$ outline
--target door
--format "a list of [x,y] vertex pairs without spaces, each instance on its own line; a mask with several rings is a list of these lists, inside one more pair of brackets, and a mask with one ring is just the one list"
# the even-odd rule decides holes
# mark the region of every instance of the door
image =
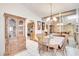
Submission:
[[[24,23],[24,19],[20,17],[17,16],[11,15],[10,14],[4,14],[5,17],[5,55],[13,55],[16,54],[17,52],[20,52],[22,50],[26,48],[26,44],[24,43],[27,42],[25,41],[25,32],[24,33],[25,25],[24,25],[25,23]],[[23,20],[23,23],[22,23],[23,25],[20,25],[20,20]],[[24,42],[25,41],[25,42]]]

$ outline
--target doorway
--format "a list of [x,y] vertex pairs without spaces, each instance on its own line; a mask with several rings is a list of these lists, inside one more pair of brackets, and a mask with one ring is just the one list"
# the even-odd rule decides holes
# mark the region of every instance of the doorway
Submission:
[[35,25],[34,21],[30,21],[27,25],[27,36],[28,36],[30,40],[34,40],[35,42]]

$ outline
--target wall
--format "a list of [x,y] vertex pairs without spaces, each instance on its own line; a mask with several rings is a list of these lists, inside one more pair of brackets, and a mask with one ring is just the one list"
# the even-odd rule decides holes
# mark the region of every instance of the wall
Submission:
[[67,32],[69,32],[69,35],[73,36],[74,32],[74,25],[72,24],[68,24],[64,26],[62,27],[64,27],[64,31]]
[[[40,18],[30,11],[25,7],[21,4],[9,4],[5,3],[7,4],[0,4],[0,55],[3,55],[5,50],[5,24],[4,15],[3,17],[4,13],[7,13],[19,16],[27,18],[26,21],[27,22],[27,20],[31,20],[29,19],[34,20],[35,24],[37,22],[35,21],[42,20]],[[26,25],[26,34],[27,32],[27,24]],[[36,29],[37,29],[37,28],[36,27]],[[27,36],[26,35],[26,37],[27,37]]]

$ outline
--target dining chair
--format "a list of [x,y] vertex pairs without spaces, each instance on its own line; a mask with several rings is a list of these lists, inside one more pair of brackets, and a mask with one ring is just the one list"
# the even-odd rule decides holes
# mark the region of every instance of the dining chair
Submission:
[[47,47],[44,43],[43,41],[44,37],[44,35],[42,34],[37,36],[38,38],[38,44],[39,54],[41,55],[45,52],[47,51]]
[[[52,47],[52,46],[50,47],[50,45],[49,45],[49,49],[47,50],[52,51],[52,55],[56,56],[58,52],[63,54],[62,55],[66,55],[66,50],[65,48],[67,44],[67,38],[65,37],[63,45],[61,47],[59,45],[56,45]],[[51,49],[52,48],[52,49]]]
[[63,44],[61,47],[59,45],[58,48],[56,51],[62,53],[63,56],[67,55],[66,54],[66,47],[67,43],[67,39],[66,36]]

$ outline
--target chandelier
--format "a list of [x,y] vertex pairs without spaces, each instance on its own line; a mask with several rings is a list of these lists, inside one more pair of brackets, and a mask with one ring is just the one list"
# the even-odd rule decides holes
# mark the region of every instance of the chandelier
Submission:
[[[53,6],[51,2],[50,4],[50,21],[55,21],[56,22],[57,21],[56,17],[53,17],[53,10],[55,7],[54,4]],[[53,7],[54,5],[54,8],[51,7]]]

